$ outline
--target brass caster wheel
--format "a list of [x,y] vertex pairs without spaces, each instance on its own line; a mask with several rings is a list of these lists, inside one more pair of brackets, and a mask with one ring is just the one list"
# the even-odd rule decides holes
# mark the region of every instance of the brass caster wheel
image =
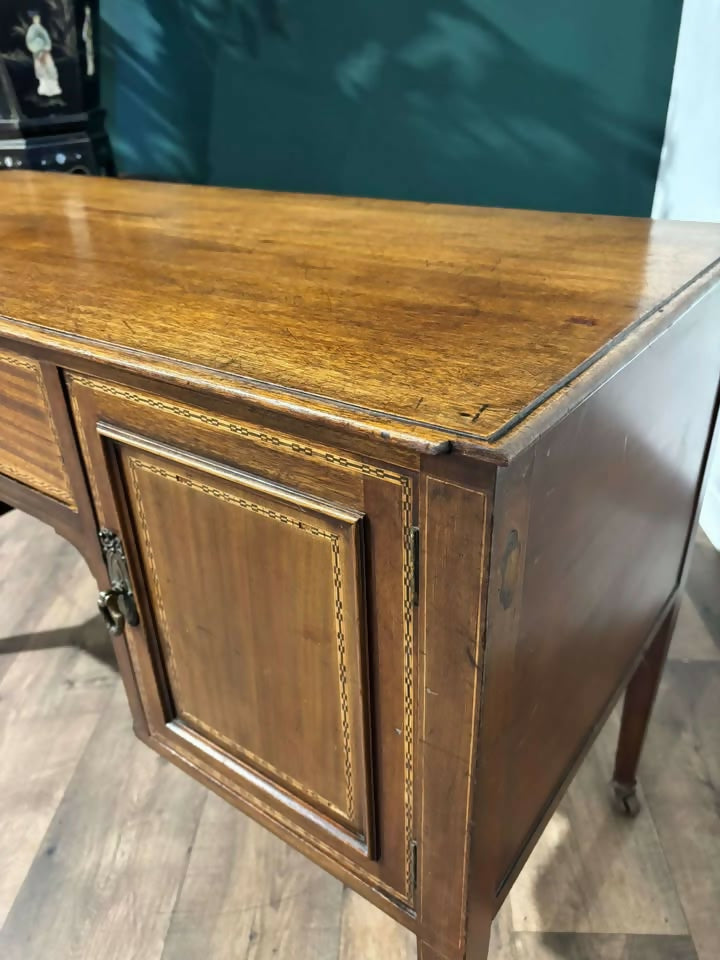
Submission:
[[616,811],[620,814],[627,817],[634,818],[639,814],[641,807],[640,802],[638,798],[635,784],[631,785],[613,782],[612,786],[613,804]]

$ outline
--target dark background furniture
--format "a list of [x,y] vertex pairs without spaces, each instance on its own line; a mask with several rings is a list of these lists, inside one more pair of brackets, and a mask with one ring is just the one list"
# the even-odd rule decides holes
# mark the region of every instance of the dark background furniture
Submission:
[[100,81],[98,0],[38,0],[30,5],[22,0],[5,0],[0,11],[0,170],[18,168],[88,174],[113,174],[115,170],[112,152],[104,126],[104,112],[100,105]]

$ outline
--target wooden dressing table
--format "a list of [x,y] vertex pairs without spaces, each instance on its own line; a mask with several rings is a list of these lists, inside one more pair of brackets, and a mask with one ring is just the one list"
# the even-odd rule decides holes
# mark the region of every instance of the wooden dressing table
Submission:
[[717,410],[720,357],[720,228],[705,225],[301,196],[14,173],[0,178],[2,257],[0,297],[0,499],[45,520],[80,549],[94,573],[140,739],[286,840],[416,933],[421,960],[484,959],[492,919],[609,710],[629,681],[616,769],[615,802],[631,814],[639,754],[675,618]]

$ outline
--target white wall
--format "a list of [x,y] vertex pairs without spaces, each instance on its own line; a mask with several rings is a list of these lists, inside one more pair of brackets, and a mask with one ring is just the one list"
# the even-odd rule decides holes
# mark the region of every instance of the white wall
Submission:
[[[684,0],[677,55],[663,148],[653,207],[653,217],[660,218],[720,221],[720,38],[720,0]],[[719,441],[709,478],[700,523],[716,547],[720,550],[720,456]]]
[[720,445],[716,441],[716,451],[710,473],[701,516],[701,524],[706,533],[717,549],[720,550]]

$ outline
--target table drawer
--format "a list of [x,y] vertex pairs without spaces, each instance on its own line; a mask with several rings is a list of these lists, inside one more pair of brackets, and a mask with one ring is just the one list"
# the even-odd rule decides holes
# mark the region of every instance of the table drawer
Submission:
[[41,366],[37,361],[6,350],[0,350],[0,472],[11,478],[76,509],[74,500],[50,406]]

